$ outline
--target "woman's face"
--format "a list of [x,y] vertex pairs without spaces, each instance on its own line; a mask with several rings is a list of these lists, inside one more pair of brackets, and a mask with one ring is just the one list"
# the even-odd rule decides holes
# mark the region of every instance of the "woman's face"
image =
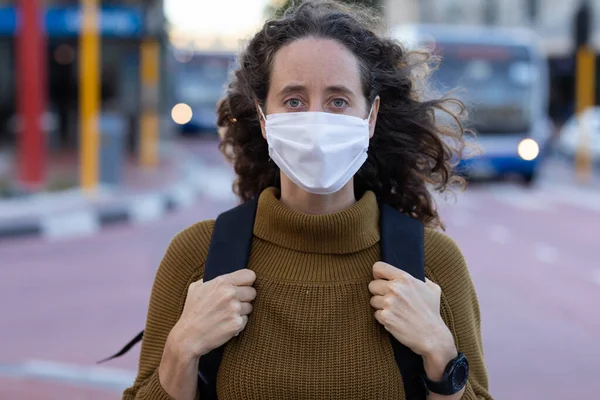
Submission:
[[[367,118],[370,108],[363,93],[358,60],[346,47],[334,40],[318,38],[305,38],[293,42],[281,48],[274,56],[271,77],[271,82],[267,97],[265,114],[310,111],[351,115],[361,118]],[[370,120],[370,135],[372,138],[380,99],[376,98]],[[265,137],[264,122],[262,122],[263,133]]]

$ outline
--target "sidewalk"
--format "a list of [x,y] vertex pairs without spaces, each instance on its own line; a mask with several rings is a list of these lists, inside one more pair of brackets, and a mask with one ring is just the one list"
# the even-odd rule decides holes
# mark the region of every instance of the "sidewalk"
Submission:
[[[173,179],[176,165],[176,161],[172,155],[174,147],[172,143],[166,142],[162,145],[163,149],[157,168],[150,170],[146,170],[141,167],[135,157],[131,156],[126,157],[123,167],[123,190],[141,190],[154,187],[158,183]],[[46,161],[45,176],[46,185],[52,191],[71,186],[77,186],[79,179],[79,163],[77,150],[66,150],[59,153],[49,155]],[[17,161],[14,154],[0,154],[0,182],[10,181],[15,182],[17,178]],[[0,197],[0,201],[5,198]]]
[[[128,159],[123,169],[123,183],[118,187],[99,186],[95,194],[86,193],[77,187],[20,197],[0,198],[0,240],[11,238],[29,236],[43,236],[53,238],[93,234],[105,226],[125,222],[144,222],[156,219],[173,209],[190,203],[201,188],[192,173],[194,166],[192,154],[174,140],[162,144],[159,165],[153,170],[143,169],[134,159]],[[64,182],[72,183],[77,182],[78,166],[75,152],[49,158],[47,170],[48,181],[59,179]],[[6,165],[14,166],[16,163],[4,161],[4,172],[0,171],[0,177],[9,175],[14,180],[14,172],[11,168],[7,171]]]

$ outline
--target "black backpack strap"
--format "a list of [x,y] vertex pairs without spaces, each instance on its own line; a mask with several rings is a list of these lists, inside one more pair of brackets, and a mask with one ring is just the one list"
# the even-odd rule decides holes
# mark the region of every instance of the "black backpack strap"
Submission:
[[[222,214],[217,218],[214,228],[205,265],[204,282],[209,281],[219,276],[237,271],[247,267],[251,250],[255,217],[258,203],[257,199],[253,199],[237,207]],[[199,358],[199,388],[202,400],[217,400],[216,386],[218,370],[223,356],[224,345]]]
[[[387,263],[403,270],[419,280],[425,281],[424,266],[424,227],[422,221],[409,217],[388,205],[384,204],[380,206],[381,254],[382,260]],[[426,396],[425,387],[422,380],[424,370],[422,357],[418,355],[390,335],[395,358],[402,376],[407,400],[424,400]]]
[[131,340],[118,352],[112,356],[109,357],[100,361],[98,361],[98,364],[104,363],[113,359],[120,357],[125,354],[135,345],[142,340],[144,332],[143,329],[138,335]]
[[[203,281],[208,281],[218,276],[230,273],[240,269],[246,268],[251,248],[254,222],[258,201],[254,199],[222,214],[218,217],[214,228],[206,262]],[[223,349],[217,349],[201,358],[199,372],[201,383],[209,393],[214,393],[213,397],[204,394],[202,399],[216,399],[216,376],[221,359]],[[125,354],[143,338],[144,333],[143,329],[137,336],[132,339],[117,353],[98,362],[98,365],[119,357]]]

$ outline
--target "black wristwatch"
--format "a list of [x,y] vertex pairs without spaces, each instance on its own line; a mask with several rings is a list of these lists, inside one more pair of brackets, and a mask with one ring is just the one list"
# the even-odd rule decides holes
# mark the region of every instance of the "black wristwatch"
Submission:
[[423,379],[427,394],[430,392],[437,394],[449,396],[457,393],[464,388],[468,380],[469,368],[468,361],[466,357],[463,353],[459,353],[458,356],[449,362],[440,381],[432,381],[424,374]]

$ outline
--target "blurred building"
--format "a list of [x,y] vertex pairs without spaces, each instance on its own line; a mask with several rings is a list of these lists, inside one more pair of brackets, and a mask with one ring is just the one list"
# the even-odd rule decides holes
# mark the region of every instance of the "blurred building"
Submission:
[[[100,69],[101,105],[103,111],[118,111],[126,120],[131,143],[135,140],[141,106],[140,59],[140,46],[143,39],[151,37],[164,43],[164,27],[163,0],[99,0],[98,28],[101,39]],[[78,134],[79,72],[80,53],[78,45],[82,22],[81,2],[77,0],[40,0],[40,4],[47,51],[46,57],[47,87],[47,109],[46,128],[54,131],[52,141],[53,146],[71,147],[75,146]],[[13,143],[18,119],[15,108],[17,87],[16,71],[17,29],[18,9],[16,0],[0,0],[0,142]]]
[[[573,109],[574,95],[574,75],[575,71],[574,56],[575,49],[574,38],[574,18],[581,1],[547,0],[384,0],[384,10],[389,26],[407,23],[423,23],[480,25],[484,24],[501,26],[530,27],[536,31],[549,58],[552,85],[551,98],[551,113],[554,118],[560,121],[564,120]],[[600,0],[591,0],[592,18],[592,31],[591,44],[600,54]]]
[[[441,23],[446,24],[467,24],[471,25],[488,24],[503,26],[525,26],[532,27],[538,32],[547,51],[552,56],[560,56],[572,51],[572,35],[574,15],[579,5],[579,1],[547,0],[385,0],[385,7],[387,20],[391,25],[407,22]],[[595,31],[592,41],[596,47],[600,50],[600,1],[594,0],[592,4]]]

